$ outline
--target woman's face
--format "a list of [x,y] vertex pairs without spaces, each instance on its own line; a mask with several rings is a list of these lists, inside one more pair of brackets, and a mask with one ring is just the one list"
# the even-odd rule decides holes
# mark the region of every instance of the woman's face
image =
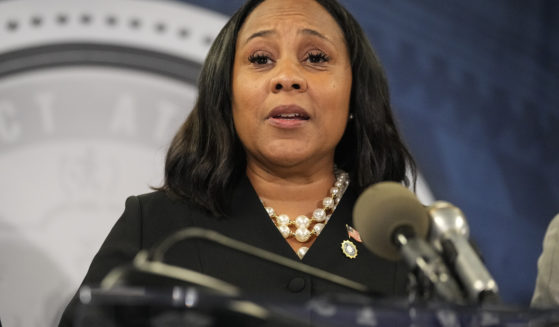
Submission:
[[248,16],[239,33],[236,45],[236,53],[233,70],[233,97],[232,106],[234,122],[237,133],[246,150],[248,163],[258,162],[268,166],[292,167],[301,164],[333,164],[334,151],[344,132],[348,118],[352,76],[350,60],[342,31],[334,19],[323,7],[313,0],[266,0]]

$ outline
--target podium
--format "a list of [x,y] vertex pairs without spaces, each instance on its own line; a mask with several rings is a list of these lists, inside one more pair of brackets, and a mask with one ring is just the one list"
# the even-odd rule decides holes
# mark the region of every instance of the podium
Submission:
[[404,299],[380,300],[357,294],[336,294],[321,296],[305,303],[287,303],[281,299],[267,298],[257,295],[244,297],[227,295],[209,289],[192,286],[154,287],[118,287],[109,290],[84,286],[80,291],[80,303],[76,317],[75,326],[84,327],[102,326],[121,327],[175,327],[190,326],[195,327],[218,326],[330,326],[334,327],[361,326],[419,327],[424,326],[458,327],[491,326],[530,326],[559,326],[559,310],[540,310],[499,305],[479,307],[467,306],[458,306],[441,303],[414,303]]

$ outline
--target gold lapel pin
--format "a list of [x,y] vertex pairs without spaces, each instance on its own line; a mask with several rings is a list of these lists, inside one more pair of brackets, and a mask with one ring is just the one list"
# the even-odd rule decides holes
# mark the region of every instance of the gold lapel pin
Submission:
[[353,259],[357,257],[358,253],[358,252],[356,245],[351,241],[351,237],[352,238],[358,242],[362,242],[359,233],[355,229],[350,226],[346,224],[346,228],[348,233],[348,239],[343,241],[341,244],[341,248],[346,257]]
[[355,244],[348,239],[349,240],[344,240],[341,244],[342,251],[345,255],[347,257],[351,259],[353,259],[357,257],[358,252]]

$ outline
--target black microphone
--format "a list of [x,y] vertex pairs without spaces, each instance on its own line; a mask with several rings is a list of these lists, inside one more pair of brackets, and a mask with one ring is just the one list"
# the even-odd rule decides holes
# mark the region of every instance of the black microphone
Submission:
[[194,239],[200,239],[205,240],[231,250],[246,254],[253,257],[301,272],[344,287],[351,290],[372,295],[376,295],[369,287],[365,285],[332,273],[285,257],[280,255],[223,235],[215,231],[203,228],[191,227],[176,232],[168,237],[152,249],[149,256],[146,261],[152,263],[163,263],[165,260],[165,255],[167,251],[179,242]]
[[[149,301],[155,299],[159,304],[175,306],[181,303],[192,303],[186,306],[209,312],[219,306],[226,311],[219,313],[230,320],[225,325],[251,325],[246,322],[247,317],[257,321],[268,321],[282,323],[277,326],[308,326],[306,322],[275,307],[262,306],[247,300],[239,287],[210,276],[191,270],[165,263],[165,256],[168,250],[179,242],[195,239],[201,239],[238,252],[313,276],[363,294],[377,296],[368,286],[329,272],[282,256],[234,239],[208,229],[192,227],[175,232],[151,249],[139,251],[132,263],[114,268],[101,282],[101,290],[84,287],[80,290],[80,299],[82,303],[89,304],[93,302],[120,301],[136,304],[149,304]],[[162,292],[151,294],[143,287],[147,285],[158,289],[172,287],[170,296]],[[229,317],[233,314],[242,316],[242,323],[237,323]],[[189,286],[200,287],[200,290]],[[142,286],[135,288],[130,286]]]
[[231,250],[249,255],[253,257],[301,272],[344,287],[350,290],[371,295],[378,295],[365,285],[327,271],[299,262],[249,244],[231,238],[212,230],[195,227],[180,230],[172,234],[150,250],[141,250],[136,256],[132,265],[127,265],[115,268],[104,279],[101,284],[102,288],[109,289],[120,284],[129,282],[141,284],[159,276],[165,278],[157,283],[169,285],[175,282],[180,281],[195,284],[231,296],[238,296],[242,291],[235,286],[198,272],[165,263],[165,256],[168,250],[180,242],[195,239],[201,239]]
[[442,258],[425,239],[429,230],[429,217],[424,207],[417,199],[413,193],[403,186],[394,182],[381,182],[370,187],[361,194],[356,203],[353,213],[354,225],[359,232],[362,240],[366,247],[379,256],[391,260],[403,259],[414,274],[420,287],[419,291],[423,292],[422,296],[427,298],[435,296],[445,301],[457,304],[464,304],[464,298],[458,284]]
[[476,303],[499,303],[498,288],[497,284],[483,263],[477,252],[473,249],[469,241],[469,227],[464,214],[459,208],[445,201],[437,201],[429,206],[427,210],[431,220],[430,236],[429,238],[434,247],[445,256],[449,265],[455,272],[463,286],[470,301]]

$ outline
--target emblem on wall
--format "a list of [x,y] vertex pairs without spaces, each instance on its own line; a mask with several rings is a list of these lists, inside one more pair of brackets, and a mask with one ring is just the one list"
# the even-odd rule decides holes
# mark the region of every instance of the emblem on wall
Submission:
[[68,0],[38,1],[23,0],[0,2],[0,141],[0,178],[3,188],[0,198],[0,254],[5,265],[0,270],[0,316],[6,327],[56,325],[59,314],[81,281],[89,263],[106,235],[122,211],[127,196],[147,192],[162,182],[164,154],[172,136],[191,109],[196,97],[196,78],[211,43],[225,21],[224,17],[207,10],[177,2],[157,1],[107,0],[85,1]]

